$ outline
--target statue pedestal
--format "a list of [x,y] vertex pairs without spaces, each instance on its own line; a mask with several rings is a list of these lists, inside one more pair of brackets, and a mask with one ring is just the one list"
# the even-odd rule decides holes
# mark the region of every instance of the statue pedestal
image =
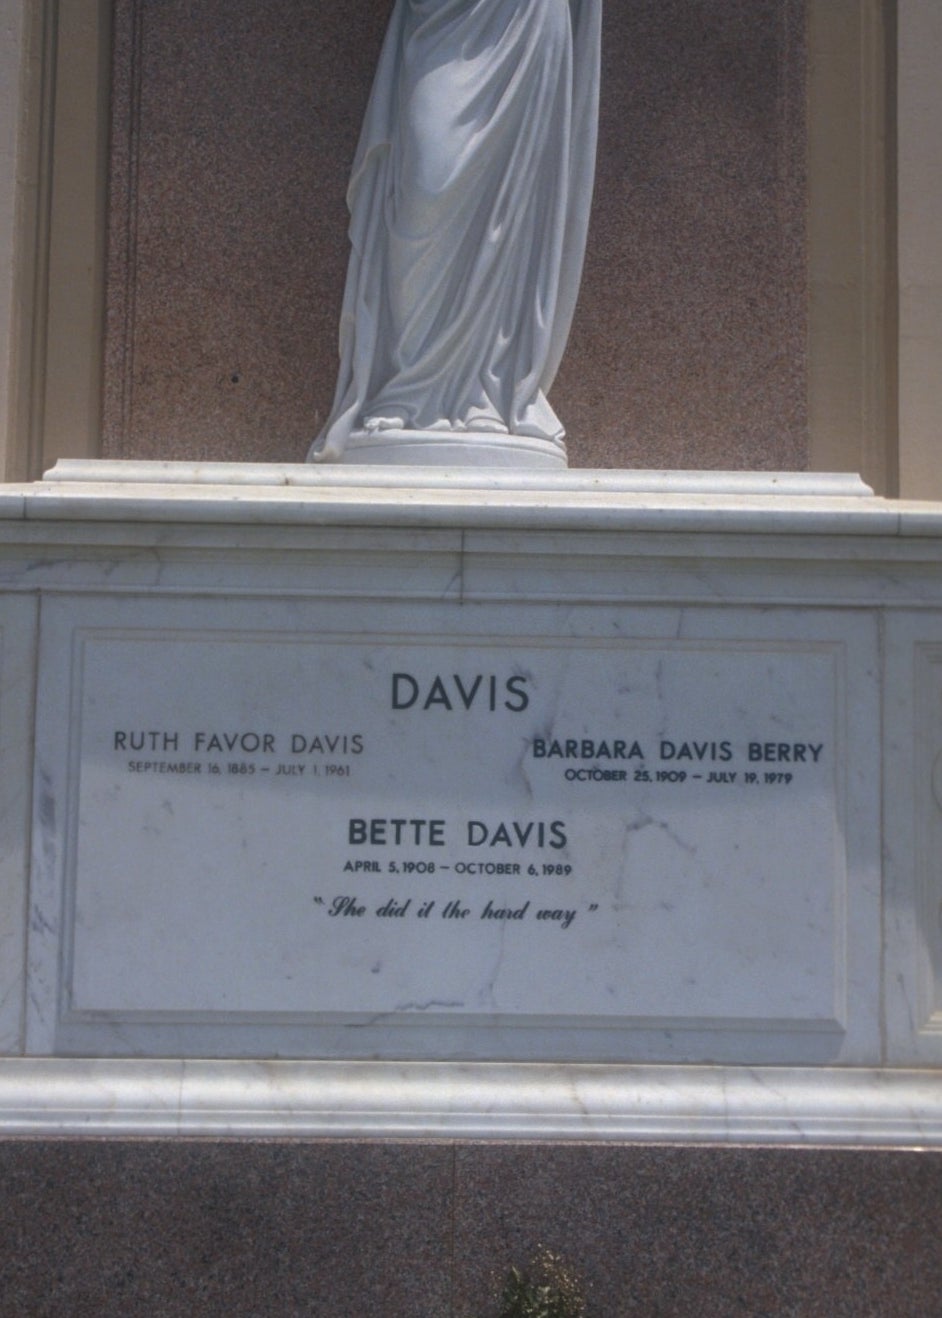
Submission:
[[353,435],[347,442],[341,461],[343,465],[353,464],[430,466],[456,468],[548,469],[563,470],[568,466],[565,445],[533,437],[487,432],[470,432],[466,434],[438,431],[383,430],[371,433],[361,432]]
[[[942,999],[936,870],[942,818],[931,787],[942,740],[942,510],[874,499],[855,477],[762,474],[520,471],[65,463],[38,486],[7,487],[0,505],[4,784],[9,784],[1,915],[10,935],[0,988],[0,1128],[106,1131],[122,1109],[123,1130],[161,1131],[172,1090],[174,1131],[324,1131],[327,1078],[332,1130],[395,1134],[407,1117],[416,1133],[465,1137],[748,1139],[759,1113],[763,1138],[942,1142],[937,1002]],[[60,1107],[50,1077],[75,1089]],[[21,784],[34,781],[31,819]]]
[[[942,841],[942,506],[875,499],[854,477],[815,475],[71,462],[37,485],[5,487],[0,497],[0,1150],[17,1224],[8,1253],[31,1221],[48,1271],[51,1186],[63,1197],[57,1222],[92,1235],[102,1277],[138,1210],[143,1257],[182,1232],[197,1241],[175,1272],[200,1269],[208,1202],[214,1250],[234,1222],[270,1212],[257,1186],[317,1187],[316,1205],[280,1193],[272,1245],[249,1258],[267,1297],[232,1313],[258,1313],[288,1271],[310,1285],[317,1312],[477,1313],[479,1301],[416,1293],[467,1266],[526,1261],[530,1240],[563,1240],[573,1269],[595,1280],[599,1312],[618,1313],[637,1278],[620,1252],[672,1221],[669,1309],[685,1248],[697,1288],[712,1257],[726,1286],[730,1257],[754,1260],[755,1286],[725,1291],[712,1312],[767,1309],[769,1254],[820,1266],[822,1237],[862,1267],[828,1266],[823,1282],[862,1311],[931,1313],[939,1286],[934,1209],[942,1182],[942,939],[938,919]],[[308,1261],[359,1257],[367,1237],[382,1248],[365,1259],[386,1283],[396,1259],[416,1258],[402,1303],[351,1295],[348,1270]],[[477,1236],[482,1201],[496,1223],[523,1223],[510,1245]]]

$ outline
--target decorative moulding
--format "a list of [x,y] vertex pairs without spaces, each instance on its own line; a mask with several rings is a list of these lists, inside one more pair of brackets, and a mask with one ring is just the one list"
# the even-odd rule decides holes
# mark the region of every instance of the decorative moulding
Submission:
[[507,1065],[503,1064],[138,1061],[23,1059],[0,1062],[0,1132],[10,1135],[277,1137],[281,1135],[334,1138],[677,1141],[704,1143],[942,1147],[942,1075],[933,1072],[830,1069]]

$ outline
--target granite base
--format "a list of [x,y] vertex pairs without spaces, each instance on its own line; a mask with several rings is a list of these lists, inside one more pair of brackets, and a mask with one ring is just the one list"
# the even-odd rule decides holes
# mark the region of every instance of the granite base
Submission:
[[888,1315],[917,1318],[937,1312],[942,1285],[942,1251],[934,1212],[942,1194],[942,1155],[915,1151],[884,1151],[425,1143],[22,1140],[0,1142],[0,1314],[108,1318],[112,1315],[317,1315],[323,1318],[498,1318],[501,1283],[510,1265],[524,1266],[541,1245],[560,1256],[586,1289],[588,1318],[664,1315]]

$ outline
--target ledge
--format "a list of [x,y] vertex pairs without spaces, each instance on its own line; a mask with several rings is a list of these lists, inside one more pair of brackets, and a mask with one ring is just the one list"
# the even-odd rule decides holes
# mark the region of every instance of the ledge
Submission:
[[43,478],[44,483],[60,482],[221,486],[289,487],[319,491],[330,489],[446,489],[472,492],[495,491],[539,491],[551,494],[584,493],[747,495],[792,495],[826,497],[872,497],[872,490],[853,473],[666,471],[662,470],[578,469],[559,471],[495,468],[490,469],[426,467],[240,463],[199,463],[160,461],[122,461],[62,458]]
[[840,473],[707,472],[451,470],[439,468],[318,467],[305,464],[213,464],[63,460],[38,484],[0,487],[0,521],[29,523],[62,521],[291,526],[326,526],[479,530],[542,530],[789,535],[942,536],[942,504],[907,504],[876,498],[857,476]]
[[284,1136],[314,1138],[684,1142],[689,1143],[942,1147],[942,1074],[925,1071],[518,1064],[136,1061],[60,1059],[13,1059],[0,1062],[0,1136],[185,1136],[249,1138]]

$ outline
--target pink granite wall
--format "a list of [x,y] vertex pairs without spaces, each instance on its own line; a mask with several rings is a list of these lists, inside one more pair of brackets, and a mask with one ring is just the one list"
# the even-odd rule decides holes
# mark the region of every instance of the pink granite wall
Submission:
[[[116,0],[104,424],[106,456],[299,461],[328,409],[334,386],[337,318],[346,258],[344,188],[390,0],[316,0],[300,6],[277,0]],[[799,469],[806,464],[803,0],[606,0],[599,174],[588,264],[574,332],[552,400],[568,427],[571,465]]]
[[942,1186],[942,1157],[937,1153],[791,1149],[264,1142],[0,1140],[0,1318],[426,1318],[499,1318],[501,1282],[512,1265],[524,1268],[541,1244],[564,1260],[587,1294],[586,1318],[926,1318],[940,1313],[942,1258],[937,1218]]

